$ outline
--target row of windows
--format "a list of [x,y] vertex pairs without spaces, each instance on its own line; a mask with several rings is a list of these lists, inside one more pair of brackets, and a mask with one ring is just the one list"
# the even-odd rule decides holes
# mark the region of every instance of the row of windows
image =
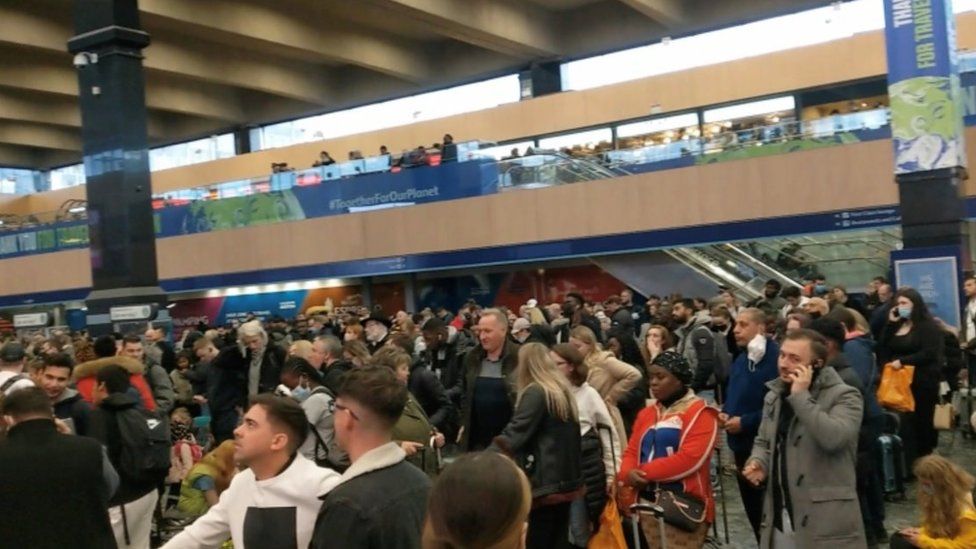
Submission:
[[[754,22],[566,63],[561,68],[563,90],[581,90],[832,41],[884,28],[883,0],[851,0],[829,6]],[[480,82],[252,129],[249,134],[251,150],[256,151],[368,132],[491,108],[520,100],[519,75],[510,75]],[[229,157],[235,154],[233,134],[224,134],[150,150],[150,170],[156,171]],[[84,183],[84,170],[81,164],[52,170],[45,177],[0,175],[0,192],[30,192],[34,190],[54,190]],[[558,149],[581,143],[609,140],[609,128],[585,136],[560,136],[539,140],[540,147]],[[742,117],[740,112],[706,111],[703,122],[709,123]],[[617,128],[617,137],[652,133],[654,128]],[[954,12],[976,11],[976,0],[955,0]],[[787,110],[793,106],[771,105],[764,112]],[[33,186],[19,182],[28,179],[35,181]],[[674,128],[693,125],[675,122]],[[744,106],[732,106],[723,108],[734,111]],[[658,120],[638,124],[663,124]]]

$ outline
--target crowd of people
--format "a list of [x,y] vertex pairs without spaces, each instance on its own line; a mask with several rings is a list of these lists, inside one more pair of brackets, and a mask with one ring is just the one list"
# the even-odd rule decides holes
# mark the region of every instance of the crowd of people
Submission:
[[[967,305],[959,334],[931,316],[917,291],[874,279],[860,300],[819,277],[806,287],[786,287],[771,279],[760,296],[744,304],[728,289],[706,298],[648,296],[641,307],[629,288],[595,303],[574,292],[547,306],[532,298],[517,310],[485,308],[470,300],[454,314],[442,308],[414,313],[359,309],[287,320],[273,317],[213,328],[201,324],[172,343],[164,327],[152,326],[143,334],[11,339],[0,348],[0,412],[6,430],[0,445],[0,545],[14,547],[149,547],[152,539],[169,549],[216,547],[407,548],[585,548],[603,529],[623,526],[605,517],[611,508],[636,521],[645,547],[702,547],[717,519],[716,482],[732,461],[746,515],[760,548],[813,548],[823,541],[841,547],[976,547],[976,513],[972,501],[973,477],[934,453],[939,440],[932,420],[943,380],[956,390],[976,349],[976,279],[966,280]],[[885,524],[886,475],[879,441],[892,415],[917,487],[922,523],[918,528],[889,533]],[[882,409],[875,395],[881,371],[913,366],[914,411],[896,414]],[[732,452],[725,461],[715,457],[725,447]]]
[[[399,156],[393,157],[386,145],[381,145],[376,156],[380,158],[389,158],[389,168],[404,168],[431,165],[435,163],[457,161],[457,147],[451,134],[445,134],[441,143],[435,143],[430,147],[420,145],[412,150],[404,149]],[[313,168],[333,165],[338,162],[327,151],[323,150],[312,164]],[[350,151],[347,156],[348,161],[364,160],[364,154],[359,149]],[[273,169],[276,164],[272,164]]]

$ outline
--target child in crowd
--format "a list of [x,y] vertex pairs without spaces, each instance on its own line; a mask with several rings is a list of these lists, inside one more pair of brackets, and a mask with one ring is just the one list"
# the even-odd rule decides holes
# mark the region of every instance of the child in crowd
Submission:
[[180,484],[186,477],[193,465],[202,459],[202,449],[192,433],[193,420],[187,408],[179,407],[172,412],[170,418],[170,429],[173,445],[171,451],[171,465],[169,474],[167,478],[167,484]]
[[182,482],[179,501],[177,507],[181,514],[188,517],[196,517],[204,515],[210,507],[216,504],[221,493],[226,490],[237,471],[234,461],[234,440],[226,440],[192,467]]
[[191,357],[189,351],[182,351],[177,355],[176,364],[176,369],[170,372],[170,376],[176,398],[176,404],[179,406],[193,405],[193,386],[187,375],[191,367]]
[[952,462],[938,455],[929,455],[917,461],[913,471],[917,479],[918,501],[922,522],[921,527],[904,529],[891,539],[891,549],[906,549],[910,548],[935,549],[971,548],[976,546],[976,511],[971,493],[976,485],[974,477]]

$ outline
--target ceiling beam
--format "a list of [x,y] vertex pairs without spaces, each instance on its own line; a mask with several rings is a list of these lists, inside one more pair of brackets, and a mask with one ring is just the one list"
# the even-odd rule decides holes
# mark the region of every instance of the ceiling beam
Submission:
[[[144,51],[145,59],[143,64],[147,73],[155,72],[180,75],[203,81],[260,91],[276,95],[324,104],[328,102],[330,86],[324,73],[306,65],[254,54],[243,54],[233,48],[201,48],[199,43],[192,46],[166,37],[153,37],[153,43]],[[49,52],[64,58],[66,64],[70,62],[66,44],[73,34],[70,23],[61,13],[23,12],[8,3],[0,5],[0,43]]]
[[38,148],[80,152],[82,148],[82,141],[78,131],[67,128],[60,128],[47,125],[33,124],[22,122],[0,121],[0,143],[4,143]]
[[410,81],[423,81],[431,76],[431,63],[408,41],[373,35],[328,23],[330,17],[317,2],[301,10],[283,10],[280,5],[261,5],[239,0],[208,0],[206,9],[200,9],[200,3],[194,0],[141,0],[140,6],[145,24],[149,28],[166,20],[177,23],[176,30],[185,33],[194,29],[208,40],[219,41],[215,34],[224,34],[235,46],[267,51],[270,47],[275,53],[302,61],[316,61],[349,64],[366,68]]
[[7,167],[30,168],[36,168],[39,163],[41,154],[38,149],[30,147],[0,143],[0,166]]
[[456,40],[515,57],[528,59],[558,55],[561,51],[560,40],[551,16],[547,11],[530,5],[526,2],[516,4],[505,1],[491,0],[359,0],[387,8],[392,18],[398,15],[419,21],[430,26],[439,33]]
[[[216,85],[176,78],[167,75],[149,74],[147,78],[146,101],[148,109],[186,114],[207,118],[241,123],[245,122],[245,113],[235,90]],[[22,56],[9,52],[0,52],[0,74],[16,74],[17,78],[0,78],[0,88],[23,90],[27,92],[74,98],[77,103],[78,89],[77,76],[67,57],[62,64],[53,56]],[[32,100],[43,102],[36,94]]]
[[681,0],[620,0],[621,2],[652,20],[664,26],[669,27],[679,25],[686,22],[687,16],[685,7]]

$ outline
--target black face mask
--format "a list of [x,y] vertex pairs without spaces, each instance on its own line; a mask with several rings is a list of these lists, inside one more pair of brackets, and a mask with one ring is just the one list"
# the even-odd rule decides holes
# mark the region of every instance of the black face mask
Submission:
[[728,326],[719,324],[712,324],[711,326],[711,330],[716,333],[723,332],[728,328]]

